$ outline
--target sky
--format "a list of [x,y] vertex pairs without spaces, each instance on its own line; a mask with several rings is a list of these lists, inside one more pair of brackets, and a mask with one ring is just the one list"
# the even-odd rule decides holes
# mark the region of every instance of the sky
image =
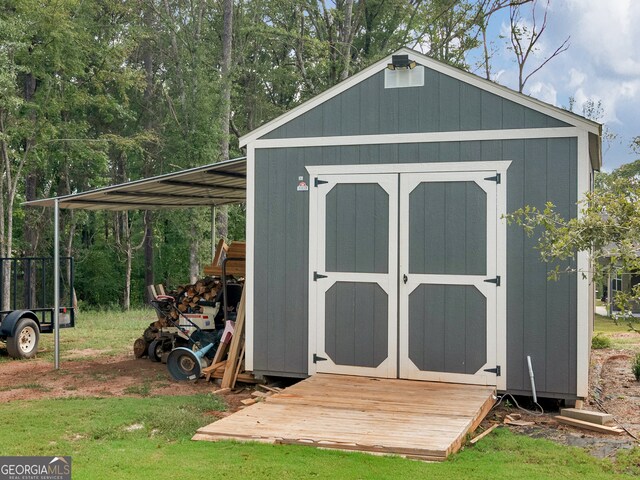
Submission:
[[[640,152],[636,155],[629,146],[634,137],[640,136],[640,123],[637,119],[640,112],[640,0],[551,0],[547,27],[539,42],[540,47],[531,60],[531,67],[536,66],[558,47],[569,36],[569,49],[549,62],[526,83],[524,93],[560,107],[568,107],[570,97],[575,98],[575,112],[581,114],[583,104],[588,100],[602,103],[602,117],[597,120],[618,136],[613,142],[603,142],[603,169],[608,172],[620,165],[640,158]],[[517,89],[518,75],[513,53],[507,49],[506,39],[499,39],[498,35],[508,33],[509,17],[506,10],[492,20],[490,35],[495,41],[492,46],[495,50],[492,65],[493,79],[506,86]],[[542,0],[539,7],[539,19],[543,18],[541,8],[546,2]]]

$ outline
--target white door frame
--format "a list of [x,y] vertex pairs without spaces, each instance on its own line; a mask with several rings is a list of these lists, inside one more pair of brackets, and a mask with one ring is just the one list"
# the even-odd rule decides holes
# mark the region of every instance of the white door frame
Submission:
[[[497,375],[485,371],[496,367],[497,315],[496,307],[497,297],[497,290],[505,286],[501,283],[500,287],[485,280],[497,277],[497,248],[496,241],[497,229],[496,192],[499,185],[495,179],[496,171],[489,171],[461,172],[437,172],[406,174],[400,175],[400,275],[407,275],[407,283],[400,282],[399,309],[399,376],[406,379],[489,385],[497,385]],[[410,272],[409,251],[409,197],[418,185],[429,182],[474,182],[486,194],[486,272],[480,275],[442,274],[422,274]],[[486,299],[486,361],[474,374],[451,373],[421,370],[409,357],[409,295],[422,284],[430,285],[459,285],[474,286]]]
[[[309,317],[310,341],[309,345],[310,363],[317,372],[392,378],[396,378],[398,355],[397,348],[398,318],[397,314],[398,240],[398,231],[396,227],[398,220],[398,175],[362,174],[340,175],[322,174],[321,179],[329,182],[310,187],[310,230],[309,271],[311,277],[309,287]],[[326,195],[338,184],[377,184],[387,192],[389,200],[388,207],[389,211],[388,260],[387,273],[328,272],[324,271],[326,263]],[[325,294],[337,281],[365,283],[375,283],[388,295],[388,356],[381,364],[375,367],[350,366],[336,364],[325,351]],[[326,359],[317,364],[312,363],[314,353]],[[328,276],[313,280],[314,272]],[[311,339],[312,330],[315,336]]]
[[[496,345],[496,356],[497,364],[501,366],[501,376],[497,378],[497,389],[506,391],[507,361],[506,337],[507,333],[506,316],[507,283],[506,260],[506,221],[503,217],[506,213],[507,171],[512,161],[495,161],[445,162],[427,163],[371,164],[306,166],[310,178],[310,212],[317,207],[317,189],[313,186],[314,178],[320,175],[338,174],[342,175],[363,174],[453,172],[484,172],[488,175],[498,173],[502,176],[496,194],[497,225],[496,248],[497,253],[496,266],[497,275],[501,276],[501,287],[497,288],[496,311],[497,316],[496,325],[497,334]],[[316,366],[313,362],[313,355],[316,344],[316,330],[317,326],[316,309],[316,300],[311,293],[315,291],[313,283],[313,268],[315,264],[312,253],[317,250],[317,227],[310,218],[309,225],[309,339],[308,371],[310,375],[316,373]]]

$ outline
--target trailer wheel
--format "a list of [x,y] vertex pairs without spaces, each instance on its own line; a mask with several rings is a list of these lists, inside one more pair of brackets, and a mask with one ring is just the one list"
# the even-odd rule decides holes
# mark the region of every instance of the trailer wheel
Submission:
[[30,318],[23,318],[16,324],[15,336],[11,337],[7,337],[6,342],[8,354],[12,357],[18,359],[25,358],[32,358],[36,356],[38,348],[39,338],[39,329],[37,323]]
[[149,346],[148,351],[148,355],[150,360],[154,362],[161,362],[162,356],[164,352],[163,343],[161,340],[154,340]]

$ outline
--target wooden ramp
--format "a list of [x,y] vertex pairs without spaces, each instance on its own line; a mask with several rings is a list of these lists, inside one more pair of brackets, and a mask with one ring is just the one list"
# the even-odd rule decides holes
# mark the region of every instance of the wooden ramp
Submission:
[[427,460],[443,460],[461,447],[466,434],[477,427],[494,403],[494,387],[335,375],[317,374],[268,398],[265,402],[258,403],[198,430],[192,439],[212,441],[227,439],[242,441],[259,441],[272,443],[309,445],[318,447],[402,455]]

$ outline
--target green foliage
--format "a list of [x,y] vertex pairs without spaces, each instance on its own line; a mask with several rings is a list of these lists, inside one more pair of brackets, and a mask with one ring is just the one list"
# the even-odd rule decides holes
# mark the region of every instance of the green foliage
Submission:
[[636,354],[631,364],[632,372],[636,380],[636,381],[640,381],[640,352]]
[[599,333],[592,337],[591,348],[594,349],[600,349],[611,348],[612,342],[610,338]]

